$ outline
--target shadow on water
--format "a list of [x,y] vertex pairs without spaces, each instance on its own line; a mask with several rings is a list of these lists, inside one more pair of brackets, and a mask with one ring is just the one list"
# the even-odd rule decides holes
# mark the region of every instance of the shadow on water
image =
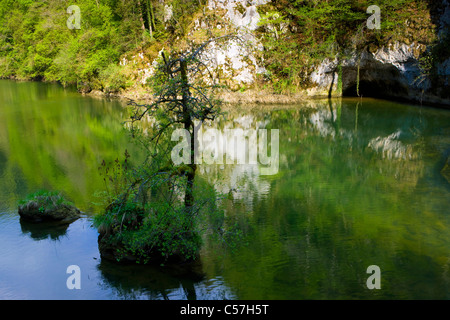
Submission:
[[29,235],[32,239],[37,240],[42,240],[47,239],[54,240],[58,240],[66,234],[69,224],[66,223],[62,224],[63,223],[48,222],[36,223],[25,221],[22,219],[20,219],[21,230],[24,234]]
[[161,267],[149,265],[124,264],[120,264],[106,260],[102,260],[98,266],[98,268],[104,281],[103,286],[108,287],[109,290],[113,290],[120,299],[146,299],[181,300],[179,299],[196,300],[202,297],[197,296],[196,286],[205,280],[205,275],[201,269],[201,264],[199,264],[193,269],[180,266],[172,266]]

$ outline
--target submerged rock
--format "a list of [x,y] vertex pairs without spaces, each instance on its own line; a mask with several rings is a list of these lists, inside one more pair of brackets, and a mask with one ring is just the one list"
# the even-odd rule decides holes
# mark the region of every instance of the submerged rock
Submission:
[[23,220],[31,222],[52,222],[69,223],[79,218],[81,214],[80,210],[72,204],[64,199],[61,195],[54,193],[44,193],[40,192],[30,196],[29,198],[21,203],[18,208],[18,213]]

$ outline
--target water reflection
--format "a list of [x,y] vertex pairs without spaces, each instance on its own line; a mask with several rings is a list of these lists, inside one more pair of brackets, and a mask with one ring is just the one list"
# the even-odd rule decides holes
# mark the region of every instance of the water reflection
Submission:
[[21,231],[25,234],[29,235],[32,239],[37,240],[51,239],[52,240],[58,240],[66,234],[69,224],[65,223],[65,224],[52,223],[48,222],[40,223],[34,223],[25,221],[21,218],[20,221]]
[[140,151],[129,140],[121,125],[125,115],[125,111],[120,103],[80,96],[74,90],[62,90],[60,86],[40,83],[17,83],[2,80],[0,84],[0,97],[4,99],[0,108],[0,170],[1,176],[0,187],[3,191],[0,195],[0,204],[10,207],[15,206],[18,200],[37,190],[57,188],[84,211],[95,210],[91,202],[93,194],[102,189],[102,181],[98,176],[98,167],[102,160],[110,162],[123,155],[126,148],[132,156],[131,161],[139,162]]
[[102,276],[102,286],[103,290],[113,290],[119,299],[125,299],[178,300],[230,299],[234,298],[231,291],[220,277],[216,279],[207,279],[200,266],[195,270],[186,271],[186,269],[180,268],[176,269],[172,268],[160,268],[153,266],[125,265],[121,265],[108,261],[103,261],[97,266]]
[[[228,194],[232,199],[245,201],[250,211],[252,209],[254,197],[260,199],[266,196],[270,193],[270,182],[261,175],[262,168],[266,168],[266,164],[261,162],[260,153],[264,152],[270,143],[268,139],[265,145],[259,143],[261,139],[261,134],[260,129],[266,129],[267,135],[271,136],[270,127],[270,119],[252,114],[241,115],[229,114],[225,119],[221,118],[209,124],[202,124],[203,133],[202,138],[206,141],[213,141],[209,144],[203,143],[200,147],[200,152],[204,154],[217,153],[216,157],[221,162],[209,164],[204,161],[198,166],[198,170],[199,174],[215,187],[216,191],[222,194]],[[217,137],[212,139],[207,134],[210,128],[216,129],[220,137],[219,142],[216,141]],[[233,130],[242,130],[242,139],[237,139]],[[280,150],[274,150],[270,155],[271,161],[275,161],[274,153]],[[270,163],[270,167],[279,166],[278,162],[274,163]]]
[[[48,230],[20,223],[17,213],[17,201],[29,193],[42,188],[60,190],[89,215],[94,211],[95,192],[103,188],[102,177],[98,175],[98,167],[102,160],[113,161],[127,149],[138,162],[140,151],[131,144],[121,125],[125,113],[120,104],[80,96],[53,86],[0,81],[0,145],[0,297],[5,298],[107,299],[279,299],[404,298],[450,299],[450,239],[450,184],[441,174],[450,146],[450,114],[446,111],[368,99],[309,101],[296,106],[238,111],[231,110],[227,118],[218,120],[214,125],[218,128],[280,129],[279,172],[274,176],[262,176],[257,165],[242,164],[200,165],[198,174],[230,197],[222,202],[228,216],[235,216],[243,233],[236,246],[230,247],[211,241],[205,243],[201,256],[201,267],[197,273],[189,274],[157,267],[123,266],[100,260],[97,246],[97,233],[87,218],[79,219],[65,228]],[[79,264],[83,275],[82,291],[69,291],[65,286],[67,265]],[[374,264],[381,268],[383,289],[376,291],[366,289],[367,267]]]
[[187,273],[184,278],[179,276],[175,277],[159,268],[150,266],[122,265],[107,261],[103,261],[97,266],[102,275],[103,283],[110,291],[112,288],[121,299],[140,299],[143,297],[154,300],[168,300],[172,298],[177,299],[187,299],[196,300],[196,294],[194,284],[202,280],[203,275],[194,273],[190,277]]
[[[438,178],[442,151],[450,145],[448,138],[443,132],[448,129],[450,116],[446,111],[406,106],[382,101],[365,100],[360,103],[350,100],[317,101],[315,106],[307,105],[301,111],[279,110],[270,112],[270,127],[281,128],[280,148],[282,155],[280,179],[265,179],[270,185],[270,197],[257,200],[252,209],[251,227],[247,240],[249,245],[224,262],[225,277],[233,287],[239,288],[237,295],[242,298],[283,298],[288,299],[317,298],[411,298],[450,297],[449,277],[440,270],[448,268],[450,241],[449,186]],[[371,291],[365,287],[366,269],[371,264],[379,265],[384,275],[385,291]],[[241,282],[253,284],[245,287],[238,287]]]

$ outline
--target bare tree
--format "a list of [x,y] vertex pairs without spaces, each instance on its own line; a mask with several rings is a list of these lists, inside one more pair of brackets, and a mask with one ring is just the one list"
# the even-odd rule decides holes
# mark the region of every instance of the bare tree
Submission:
[[192,214],[194,202],[193,190],[196,168],[195,159],[196,149],[195,121],[203,122],[213,120],[220,114],[220,107],[221,101],[215,98],[215,89],[221,87],[207,65],[202,59],[202,54],[209,44],[224,42],[230,39],[239,37],[232,35],[227,35],[210,39],[200,44],[191,44],[190,49],[180,52],[172,52],[168,55],[162,53],[161,61],[152,80],[152,85],[154,92],[153,102],[149,104],[139,104],[134,101],[128,103],[134,107],[131,119],[132,126],[146,115],[154,117],[157,122],[157,130],[150,140],[157,145],[161,137],[167,130],[182,127],[190,133],[190,162],[177,169],[177,174],[186,176],[184,203],[187,214]]

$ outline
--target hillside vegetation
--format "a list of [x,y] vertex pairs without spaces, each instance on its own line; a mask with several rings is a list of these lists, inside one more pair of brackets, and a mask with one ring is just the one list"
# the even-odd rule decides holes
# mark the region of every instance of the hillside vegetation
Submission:
[[141,49],[154,43],[164,44],[171,37],[181,34],[186,24],[185,19],[198,8],[199,1],[173,1],[173,12],[174,28],[164,22],[164,6],[159,1],[89,0],[75,1],[81,12],[80,29],[69,29],[66,23],[70,16],[65,10],[73,3],[62,1],[1,0],[0,5],[0,76],[21,79],[31,79],[60,82],[64,85],[77,84],[80,89],[103,89],[110,86],[114,91],[126,86],[127,75],[119,68],[119,59],[123,54]]
[[[57,81],[65,85],[76,85],[80,91],[100,90],[106,92],[117,92],[136,84],[133,67],[129,65],[123,66],[120,62],[122,58],[143,55],[145,62],[152,62],[162,48],[174,48],[190,36],[194,18],[207,15],[209,20],[224,18],[208,9],[208,0],[130,0],[80,0],[75,3],[63,1],[0,0],[0,77],[27,80]],[[436,24],[431,14],[437,5],[430,0],[377,0],[381,13],[381,29],[368,30],[365,23],[370,15],[365,11],[373,2],[366,0],[277,0],[258,6],[258,12],[261,18],[254,33],[264,46],[263,54],[266,72],[264,76],[258,77],[259,85],[279,93],[296,90],[310,85],[308,76],[316,65],[325,58],[346,54],[349,50],[380,47],[390,41],[415,42],[430,48],[423,58],[424,71],[432,75],[435,64],[450,56],[448,46],[432,46],[436,38]],[[69,29],[66,22],[70,16],[66,9],[73,4],[79,6],[81,12],[80,29]]]

